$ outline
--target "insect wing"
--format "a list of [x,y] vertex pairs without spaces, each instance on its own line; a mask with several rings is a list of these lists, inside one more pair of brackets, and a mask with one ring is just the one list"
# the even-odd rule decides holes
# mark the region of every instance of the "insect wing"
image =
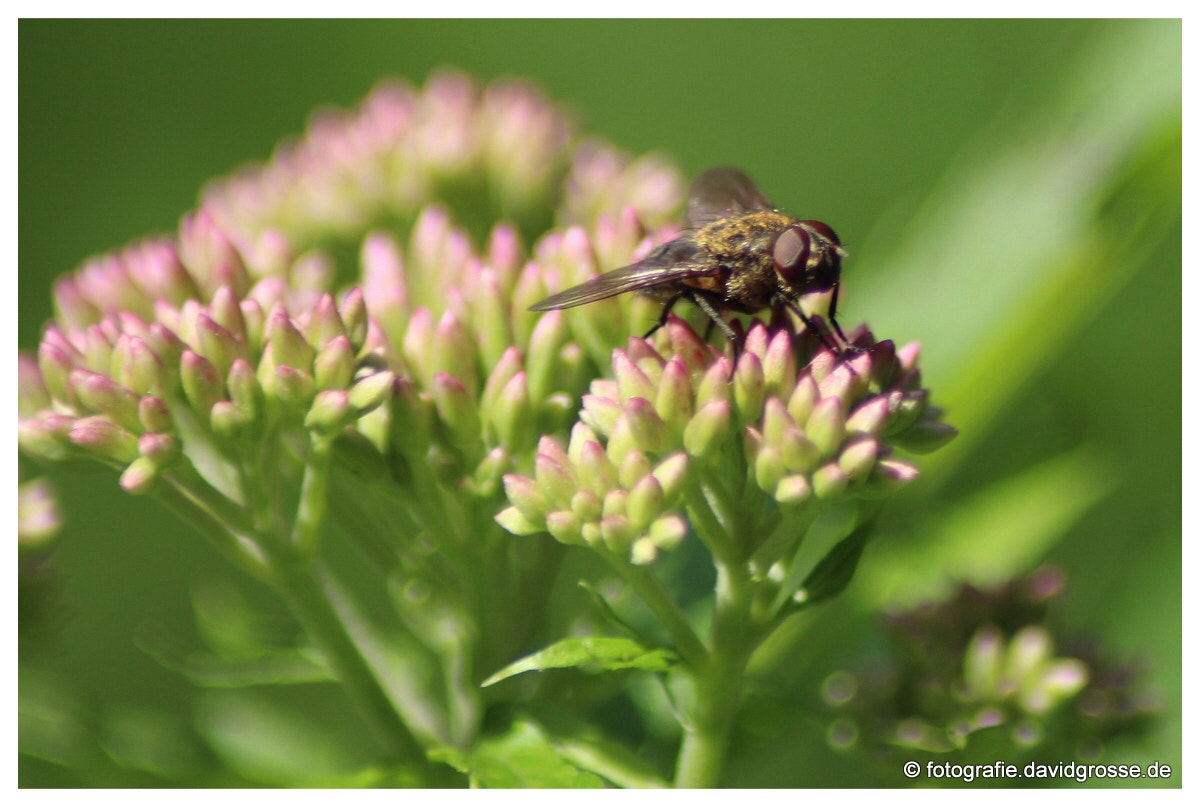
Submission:
[[715,221],[735,215],[774,209],[773,205],[746,174],[735,168],[721,167],[707,170],[699,175],[694,181],[690,191],[686,218],[689,227],[698,229]]
[[639,262],[609,272],[553,295],[530,307],[534,311],[568,308],[593,302],[627,292],[654,287],[685,278],[711,274],[715,269],[696,259],[701,249],[688,239],[679,239],[661,247]]

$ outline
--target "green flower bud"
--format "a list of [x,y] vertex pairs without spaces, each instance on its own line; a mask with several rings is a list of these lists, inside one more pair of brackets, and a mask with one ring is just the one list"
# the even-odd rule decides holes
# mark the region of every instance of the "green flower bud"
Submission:
[[84,407],[93,412],[106,415],[113,421],[128,430],[138,431],[141,425],[138,416],[139,396],[131,390],[121,386],[107,376],[81,369],[70,372],[69,381],[77,399]]
[[138,437],[138,450],[141,456],[150,459],[157,468],[165,468],[175,462],[181,454],[181,446],[179,440],[171,434],[146,432]]
[[195,324],[198,348],[198,352],[211,362],[219,375],[225,376],[235,359],[244,358],[244,348],[232,334],[201,311],[196,317]]
[[689,371],[683,361],[674,357],[664,365],[657,396],[654,400],[656,413],[670,429],[672,434],[677,436],[682,435],[693,413],[692,403],[694,396],[691,384]]
[[817,497],[824,500],[831,500],[840,497],[846,490],[848,483],[847,476],[836,463],[830,463],[818,469],[812,476],[812,484],[813,490]]
[[229,286],[221,286],[215,292],[209,306],[209,317],[243,346],[247,345],[247,332],[245,318],[242,311],[241,302]]
[[211,409],[209,415],[210,424],[214,433],[224,440],[231,442],[239,441],[248,436],[251,431],[248,417],[231,401],[218,401]]
[[638,481],[651,472],[651,464],[644,453],[637,451],[632,451],[625,455],[618,467],[618,484],[627,489],[632,488]]
[[664,507],[668,509],[675,506],[681,496],[687,476],[688,462],[688,455],[682,451],[662,461],[653,471],[653,475],[658,481],[664,492]]
[[619,555],[625,555],[629,550],[637,534],[629,518],[623,515],[603,516],[599,524],[601,534],[605,547],[610,551]]
[[116,382],[137,393],[143,394],[162,388],[161,381],[163,377],[161,364],[145,342],[137,336],[122,334],[117,341],[113,351],[110,375]]
[[[392,373],[385,370],[361,376],[353,383],[348,392],[350,406],[355,410],[357,416],[361,416],[385,404],[392,394],[395,384],[396,376]],[[334,342],[344,338],[336,337]]]
[[61,461],[69,458],[73,452],[67,435],[71,419],[61,416],[18,421],[18,444],[21,450],[30,456],[49,462]]
[[305,338],[295,326],[283,306],[278,304],[271,310],[266,327],[266,336],[270,359],[275,366],[286,366],[300,370],[311,368],[314,356],[314,351]]
[[467,392],[474,396],[478,390],[478,381],[475,363],[476,350],[465,327],[451,312],[446,311],[433,334],[433,342],[430,354],[431,368],[436,372],[440,372],[450,375],[459,381]]
[[304,421],[305,428],[323,434],[333,433],[345,427],[354,419],[356,412],[350,401],[350,395],[344,390],[325,390],[317,393]]
[[562,509],[570,507],[572,499],[578,489],[578,484],[574,474],[568,466],[562,464],[553,456],[539,452],[535,459],[535,478],[539,486],[557,508]]
[[138,455],[137,439],[133,434],[114,423],[103,414],[77,419],[70,428],[68,435],[70,442],[99,457],[122,463],[132,462]]
[[614,374],[619,390],[619,402],[624,403],[635,397],[641,398],[648,401],[655,398],[655,388],[653,383],[643,370],[633,363],[625,351],[615,350],[612,357]]
[[149,458],[144,456],[136,459],[122,472],[119,481],[120,486],[128,493],[135,495],[143,495],[152,491],[157,483],[160,475],[159,468],[155,462]]
[[[338,334],[329,338],[317,354],[313,362],[314,379],[318,389],[325,390],[344,389],[349,386],[355,375],[356,363],[354,350],[347,336]],[[386,382],[390,385],[390,379]]]
[[431,437],[430,428],[432,407],[430,402],[418,395],[410,380],[398,376],[395,381],[390,406],[389,429],[389,443],[395,451],[414,460],[422,459],[429,448]]
[[520,511],[529,524],[539,524],[544,523],[547,512],[551,509],[551,503],[539,485],[533,480],[526,477],[514,474],[508,474],[502,477],[507,499]]
[[281,403],[286,411],[297,414],[306,412],[311,404],[316,392],[315,382],[308,372],[280,364],[275,370],[271,384],[264,383],[264,391]]
[[783,398],[790,395],[795,388],[797,372],[794,347],[790,333],[785,329],[780,329],[770,339],[763,358],[764,394]]
[[664,497],[662,486],[654,476],[647,474],[630,489],[625,506],[626,512],[638,532],[646,530],[653,521],[662,514]]
[[554,389],[559,375],[557,357],[567,337],[567,327],[562,311],[552,310],[540,318],[530,338],[528,351],[529,391],[531,399],[536,401],[544,398]]
[[755,458],[754,470],[756,482],[761,489],[768,492],[773,492],[785,473],[785,469],[781,453],[777,447],[764,442]]
[[555,539],[564,544],[575,545],[583,543],[582,530],[582,523],[577,515],[570,511],[555,511],[546,516],[546,529]]
[[618,488],[609,491],[604,495],[603,500],[601,514],[601,518],[617,515],[623,516],[627,515],[626,505],[628,497],[628,491]]
[[663,516],[655,520],[651,525],[647,533],[647,537],[654,546],[662,550],[671,550],[678,546],[686,536],[688,528],[686,522],[681,516],[671,514]]
[[363,292],[358,286],[346,293],[341,306],[340,313],[343,329],[350,341],[356,353],[362,348],[368,334],[368,313]]
[[505,385],[492,409],[485,412],[489,426],[489,431],[500,444],[515,447],[525,442],[532,426],[530,396],[527,387],[527,375],[523,372],[519,372]]
[[812,495],[812,488],[807,478],[802,474],[791,474],[781,478],[774,491],[775,498],[783,504],[797,505],[805,501]]
[[952,440],[957,434],[957,430],[950,425],[931,419],[922,419],[902,432],[892,436],[893,441],[904,448],[918,454],[930,453],[940,448]]
[[46,338],[39,346],[38,355],[39,368],[46,388],[54,400],[69,404],[76,400],[70,388],[70,376],[75,364],[73,356],[57,344]]
[[495,494],[501,488],[503,475],[513,466],[512,456],[506,448],[498,447],[491,450],[478,465],[473,475],[473,480],[480,496],[489,497]]
[[851,480],[867,476],[875,465],[878,452],[878,444],[873,438],[861,438],[850,443],[847,447],[843,449],[838,459],[838,465],[847,478]]
[[597,433],[607,435],[611,433],[622,410],[620,403],[613,398],[592,394],[585,394],[582,398],[583,411],[581,415],[582,420]]
[[714,399],[703,405],[686,426],[683,436],[683,444],[688,454],[701,459],[707,459],[715,455],[729,435],[732,416],[731,406],[727,400]]
[[531,535],[545,531],[543,526],[526,518],[516,506],[506,508],[495,516],[495,521],[508,532],[517,535]]
[[264,310],[257,300],[247,299],[240,302],[239,307],[242,317],[245,334],[245,343],[249,354],[259,355],[263,350],[265,343],[266,323],[267,319]]
[[757,356],[751,353],[746,353],[739,358],[733,381],[734,398],[739,416],[745,421],[752,421],[758,419],[762,412],[765,385],[762,365]]
[[623,417],[638,448],[646,453],[659,454],[668,448],[669,436],[667,426],[659,416],[650,400],[633,396],[626,401],[623,410]]
[[579,517],[582,522],[593,522],[598,521],[602,514],[603,502],[600,496],[595,492],[589,489],[583,489],[576,492],[572,498],[570,505],[570,510]]
[[246,360],[238,359],[231,364],[227,384],[231,401],[246,418],[249,424],[258,424],[263,415],[265,399],[263,391],[254,370]]
[[468,459],[482,456],[481,425],[480,416],[475,399],[462,381],[444,372],[437,372],[434,377],[431,391],[438,415],[447,428],[450,440],[454,445],[468,453]]
[[880,494],[889,494],[905,486],[916,478],[918,474],[916,467],[903,460],[892,458],[877,461],[869,478],[869,486]]
[[223,399],[225,395],[224,385],[213,364],[204,357],[189,350],[185,350],[181,359],[181,380],[184,391],[194,411],[207,415],[215,403]]
[[814,469],[820,460],[820,453],[817,447],[797,428],[789,428],[783,433],[780,443],[780,449],[783,462],[789,471],[799,471],[807,473]]
[[173,428],[171,414],[167,405],[162,399],[152,396],[145,396],[138,402],[138,416],[142,429],[149,432],[170,432]]
[[979,629],[972,637],[964,653],[963,660],[963,671],[965,687],[970,696],[977,699],[990,697],[999,690],[1003,677],[1003,664],[1005,648],[1003,636],[994,628],[987,626]]
[[308,343],[319,354],[324,347],[332,340],[339,337],[345,340],[353,357],[355,351],[349,341],[345,328],[333,297],[328,293],[323,293],[318,299],[312,310],[305,334]]
[[846,422],[846,435],[853,435],[858,434],[875,436],[879,434],[888,416],[888,403],[886,397],[874,397],[855,409],[850,415]]
[[616,486],[617,480],[616,468],[603,449],[598,443],[589,441],[583,445],[580,458],[576,464],[576,468],[579,478],[580,487],[591,490],[598,495],[603,495]]
[[806,434],[819,451],[822,457],[832,457],[839,449],[845,434],[845,423],[842,411],[842,402],[836,398],[822,398],[816,405],[808,419],[805,430]]

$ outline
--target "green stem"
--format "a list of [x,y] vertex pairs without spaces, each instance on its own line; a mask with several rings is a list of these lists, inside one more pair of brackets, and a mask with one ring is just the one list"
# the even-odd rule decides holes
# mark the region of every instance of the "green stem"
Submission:
[[195,526],[222,553],[257,579],[264,579],[268,573],[268,568],[263,557],[250,549],[248,545],[239,539],[237,533],[216,516],[192,492],[169,474],[156,489],[157,496],[187,523]]
[[337,614],[331,600],[332,592],[322,585],[317,567],[313,563],[275,563],[273,580],[276,588],[288,603],[309,637],[320,650],[351,698],[377,729],[385,741],[399,757],[416,768],[428,783],[437,783],[439,776],[427,758],[423,748],[400,716],[369,663]]
[[626,580],[664,626],[684,660],[694,669],[702,669],[708,662],[708,652],[683,613],[657,577],[649,569],[632,566],[622,558],[609,557],[610,563]]
[[216,519],[229,526],[232,531],[242,534],[254,534],[255,527],[247,516],[246,511],[242,504],[235,502],[211,484],[188,459],[184,458],[171,467],[169,475],[178,488],[185,490],[190,498],[211,512]]
[[302,558],[310,558],[315,555],[321,533],[325,524],[329,501],[328,490],[333,439],[329,436],[314,434],[310,442],[310,449],[306,458],[299,503],[292,529],[291,544]]
[[711,650],[708,664],[698,669],[694,676],[694,702],[685,724],[685,735],[678,759],[675,786],[682,788],[711,788],[719,784],[741,691],[741,682],[750,657],[760,638],[751,618],[754,588],[741,565],[731,566],[718,565],[717,593],[711,633]]
[[691,484],[686,486],[684,494],[688,513],[699,537],[718,562],[729,563],[735,562],[734,542],[731,536],[711,506],[708,491],[702,486]]

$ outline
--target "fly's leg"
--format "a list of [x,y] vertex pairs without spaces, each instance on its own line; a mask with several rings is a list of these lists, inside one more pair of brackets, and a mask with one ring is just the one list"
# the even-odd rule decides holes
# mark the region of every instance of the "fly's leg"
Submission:
[[733,348],[735,359],[740,351],[740,341],[737,335],[730,326],[720,315],[704,295],[696,291],[691,291],[689,295],[694,304],[702,310],[709,318],[710,324],[706,334],[706,340],[713,325],[719,328]]
[[836,313],[840,284],[835,282],[832,287],[832,295],[828,313],[828,318],[834,329],[844,345],[848,348],[852,347],[842,330],[836,319]]
[[647,339],[666,324],[669,315],[674,305],[683,295],[681,293],[674,296],[666,302],[662,310],[659,318],[656,324],[645,333],[642,338]]

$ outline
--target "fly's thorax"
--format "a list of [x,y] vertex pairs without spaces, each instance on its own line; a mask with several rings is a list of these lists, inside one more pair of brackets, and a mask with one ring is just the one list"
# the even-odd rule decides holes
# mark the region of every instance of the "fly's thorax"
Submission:
[[771,258],[771,247],[776,237],[788,226],[797,220],[787,215],[773,211],[758,211],[747,214],[732,216],[712,222],[696,232],[693,238],[699,246],[723,263],[737,262],[760,258],[769,262]]

